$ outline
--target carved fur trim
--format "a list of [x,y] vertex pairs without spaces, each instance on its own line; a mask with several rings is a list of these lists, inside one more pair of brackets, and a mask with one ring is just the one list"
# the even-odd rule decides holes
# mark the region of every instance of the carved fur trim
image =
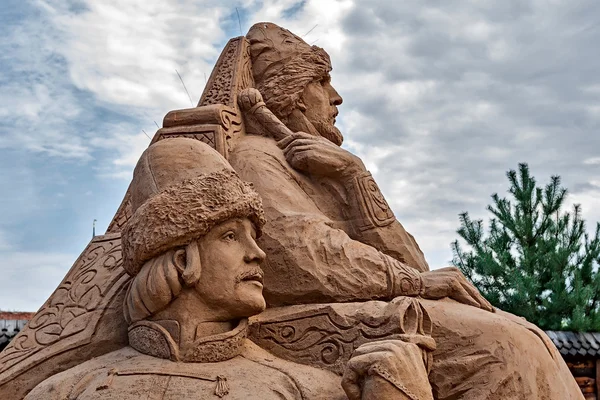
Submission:
[[196,340],[189,350],[184,354],[180,355],[182,361],[187,362],[221,362],[235,357],[241,353],[247,336],[248,326],[248,319],[242,319],[236,328],[231,331],[203,338]]
[[248,218],[254,223],[259,236],[265,221],[261,199],[249,183],[243,182],[234,171],[224,170],[197,177],[167,188],[151,198],[138,208],[122,232],[123,268],[133,277],[137,274],[145,262],[172,248],[185,245],[205,235],[216,225],[232,218]]
[[151,321],[140,321],[132,325],[129,329],[129,343],[131,347],[140,352],[154,357],[186,362],[220,362],[236,357],[242,352],[247,335],[248,327],[248,319],[242,319],[236,328],[227,332],[202,338],[196,341],[190,346],[191,350],[185,353],[181,352],[179,346],[168,331],[158,323]]

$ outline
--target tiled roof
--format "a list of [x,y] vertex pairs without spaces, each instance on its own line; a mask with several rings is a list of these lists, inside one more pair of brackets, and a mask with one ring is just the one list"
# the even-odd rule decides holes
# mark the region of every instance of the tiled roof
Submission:
[[600,358],[600,332],[580,332],[558,331],[546,331],[546,333],[563,356],[591,356]]

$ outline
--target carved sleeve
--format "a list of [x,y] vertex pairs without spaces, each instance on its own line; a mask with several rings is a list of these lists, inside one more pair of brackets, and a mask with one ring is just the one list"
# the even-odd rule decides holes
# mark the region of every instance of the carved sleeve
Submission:
[[374,299],[390,299],[400,294],[416,297],[420,290],[420,280],[418,272],[371,246],[351,238],[342,230],[334,227],[334,223],[321,213],[311,199],[288,172],[282,161],[262,151],[253,149],[233,154],[229,161],[244,180],[253,182],[256,189],[262,197],[267,219],[259,244],[267,254],[267,261],[264,266],[265,274],[265,296],[270,305],[328,302],[339,302]]
[[370,172],[366,171],[362,173],[352,177],[344,182],[345,189],[349,193],[347,206],[350,210],[351,220],[356,236],[359,240],[376,248],[380,251],[421,272],[430,270],[421,250],[415,240],[397,220]]
[[388,268],[390,298],[396,297],[401,295],[414,297],[420,295],[422,290],[422,280],[418,271],[386,255],[381,255]]

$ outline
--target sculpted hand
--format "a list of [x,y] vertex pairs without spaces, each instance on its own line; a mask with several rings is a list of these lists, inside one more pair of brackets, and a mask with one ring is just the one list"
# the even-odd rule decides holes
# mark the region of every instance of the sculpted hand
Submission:
[[494,312],[494,308],[463,275],[458,268],[451,267],[435,270],[421,273],[422,285],[421,297],[429,299],[438,299],[446,297],[453,299],[461,303],[484,309],[488,311]]
[[286,137],[278,142],[278,146],[282,149],[288,163],[295,169],[304,172],[319,176],[340,177],[350,177],[357,173],[365,171],[365,167],[360,159],[339,146],[324,138],[307,134],[308,133],[298,132]]
[[398,340],[383,340],[365,344],[356,349],[348,363],[342,379],[342,386],[349,400],[373,400],[377,399],[396,400],[433,400],[427,372],[422,357],[422,350],[418,345]]

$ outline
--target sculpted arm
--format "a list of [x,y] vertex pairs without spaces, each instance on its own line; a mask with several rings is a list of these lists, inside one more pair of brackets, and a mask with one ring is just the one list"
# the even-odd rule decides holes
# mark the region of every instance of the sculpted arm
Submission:
[[345,195],[344,201],[347,212],[347,221],[351,223],[354,232],[350,235],[355,239],[374,247],[381,252],[394,258],[421,272],[430,270],[422,252],[415,240],[397,220],[372,176],[366,169],[360,158],[325,139],[298,132],[288,136],[278,142],[278,146],[282,149],[288,163],[296,169],[300,170],[322,179],[330,184],[340,186]]
[[354,240],[335,222],[323,214],[288,170],[284,161],[256,148],[249,148],[232,154],[230,162],[243,179],[254,183],[256,189],[262,197],[267,221],[259,243],[268,256],[265,265],[265,297],[270,305],[298,304],[324,302],[338,302],[375,299],[388,300],[397,296],[419,296],[432,299],[448,297],[465,304],[489,310],[494,309],[464,277],[456,267],[421,273],[375,247],[360,240]]
[[395,259],[362,242],[353,240],[322,213],[275,157],[257,150],[247,150],[233,155],[230,162],[243,179],[254,183],[255,189],[262,195],[267,221],[259,244],[268,255],[265,267],[265,294],[268,302],[273,305],[315,302],[336,302],[373,299],[390,299],[398,295],[417,296],[421,291],[421,279],[418,272]]

